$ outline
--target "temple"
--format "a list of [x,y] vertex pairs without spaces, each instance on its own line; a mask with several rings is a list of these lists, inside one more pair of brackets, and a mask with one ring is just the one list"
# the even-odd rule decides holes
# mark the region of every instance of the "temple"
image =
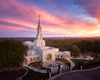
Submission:
[[23,44],[28,46],[29,48],[29,49],[26,56],[25,57],[24,65],[27,65],[33,62],[40,62],[38,61],[47,62],[55,61],[57,59],[61,59],[62,58],[70,60],[70,52],[68,51],[62,51],[64,52],[59,51],[59,48],[51,47],[45,45],[45,40],[43,40],[42,35],[42,29],[40,23],[40,14],[39,17],[37,31],[36,39],[32,42],[33,41],[27,41],[23,42]]

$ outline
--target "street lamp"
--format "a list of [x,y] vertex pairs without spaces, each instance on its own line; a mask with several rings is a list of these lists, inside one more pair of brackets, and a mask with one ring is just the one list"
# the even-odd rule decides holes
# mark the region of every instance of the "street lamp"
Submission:
[[82,71],[82,65],[80,65],[81,69]]
[[62,71],[62,65],[60,65],[60,75]]

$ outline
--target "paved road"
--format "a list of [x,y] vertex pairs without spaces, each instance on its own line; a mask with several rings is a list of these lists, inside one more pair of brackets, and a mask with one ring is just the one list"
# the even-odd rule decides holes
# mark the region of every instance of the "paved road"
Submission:
[[56,79],[54,80],[100,80],[100,68],[98,69],[97,69],[89,71],[79,72],[75,72],[63,75],[60,77],[59,77]]

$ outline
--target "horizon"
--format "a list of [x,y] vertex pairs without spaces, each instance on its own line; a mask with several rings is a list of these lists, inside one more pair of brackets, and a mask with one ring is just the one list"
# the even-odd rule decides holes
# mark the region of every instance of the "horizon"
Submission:
[[4,38],[9,37],[13,38],[16,37],[36,37],[37,32],[38,20],[38,15],[40,15],[40,21],[42,29],[42,34],[44,38],[59,37],[69,37],[73,38],[80,37],[78,38],[87,37],[100,37],[100,9],[99,11],[100,5],[99,6],[100,0],[79,0],[48,0],[50,1],[44,0],[29,0],[31,1],[25,0],[0,0],[0,18],[0,38]]
[[[42,37],[45,38],[100,38],[100,36],[89,36],[83,37],[79,37],[73,36],[75,37]],[[33,37],[0,37],[1,38],[37,38],[35,36]]]

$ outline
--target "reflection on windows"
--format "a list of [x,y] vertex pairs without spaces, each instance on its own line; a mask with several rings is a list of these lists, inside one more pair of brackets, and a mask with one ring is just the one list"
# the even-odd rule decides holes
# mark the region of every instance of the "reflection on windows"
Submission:
[[40,46],[42,46],[42,43],[40,43]]

